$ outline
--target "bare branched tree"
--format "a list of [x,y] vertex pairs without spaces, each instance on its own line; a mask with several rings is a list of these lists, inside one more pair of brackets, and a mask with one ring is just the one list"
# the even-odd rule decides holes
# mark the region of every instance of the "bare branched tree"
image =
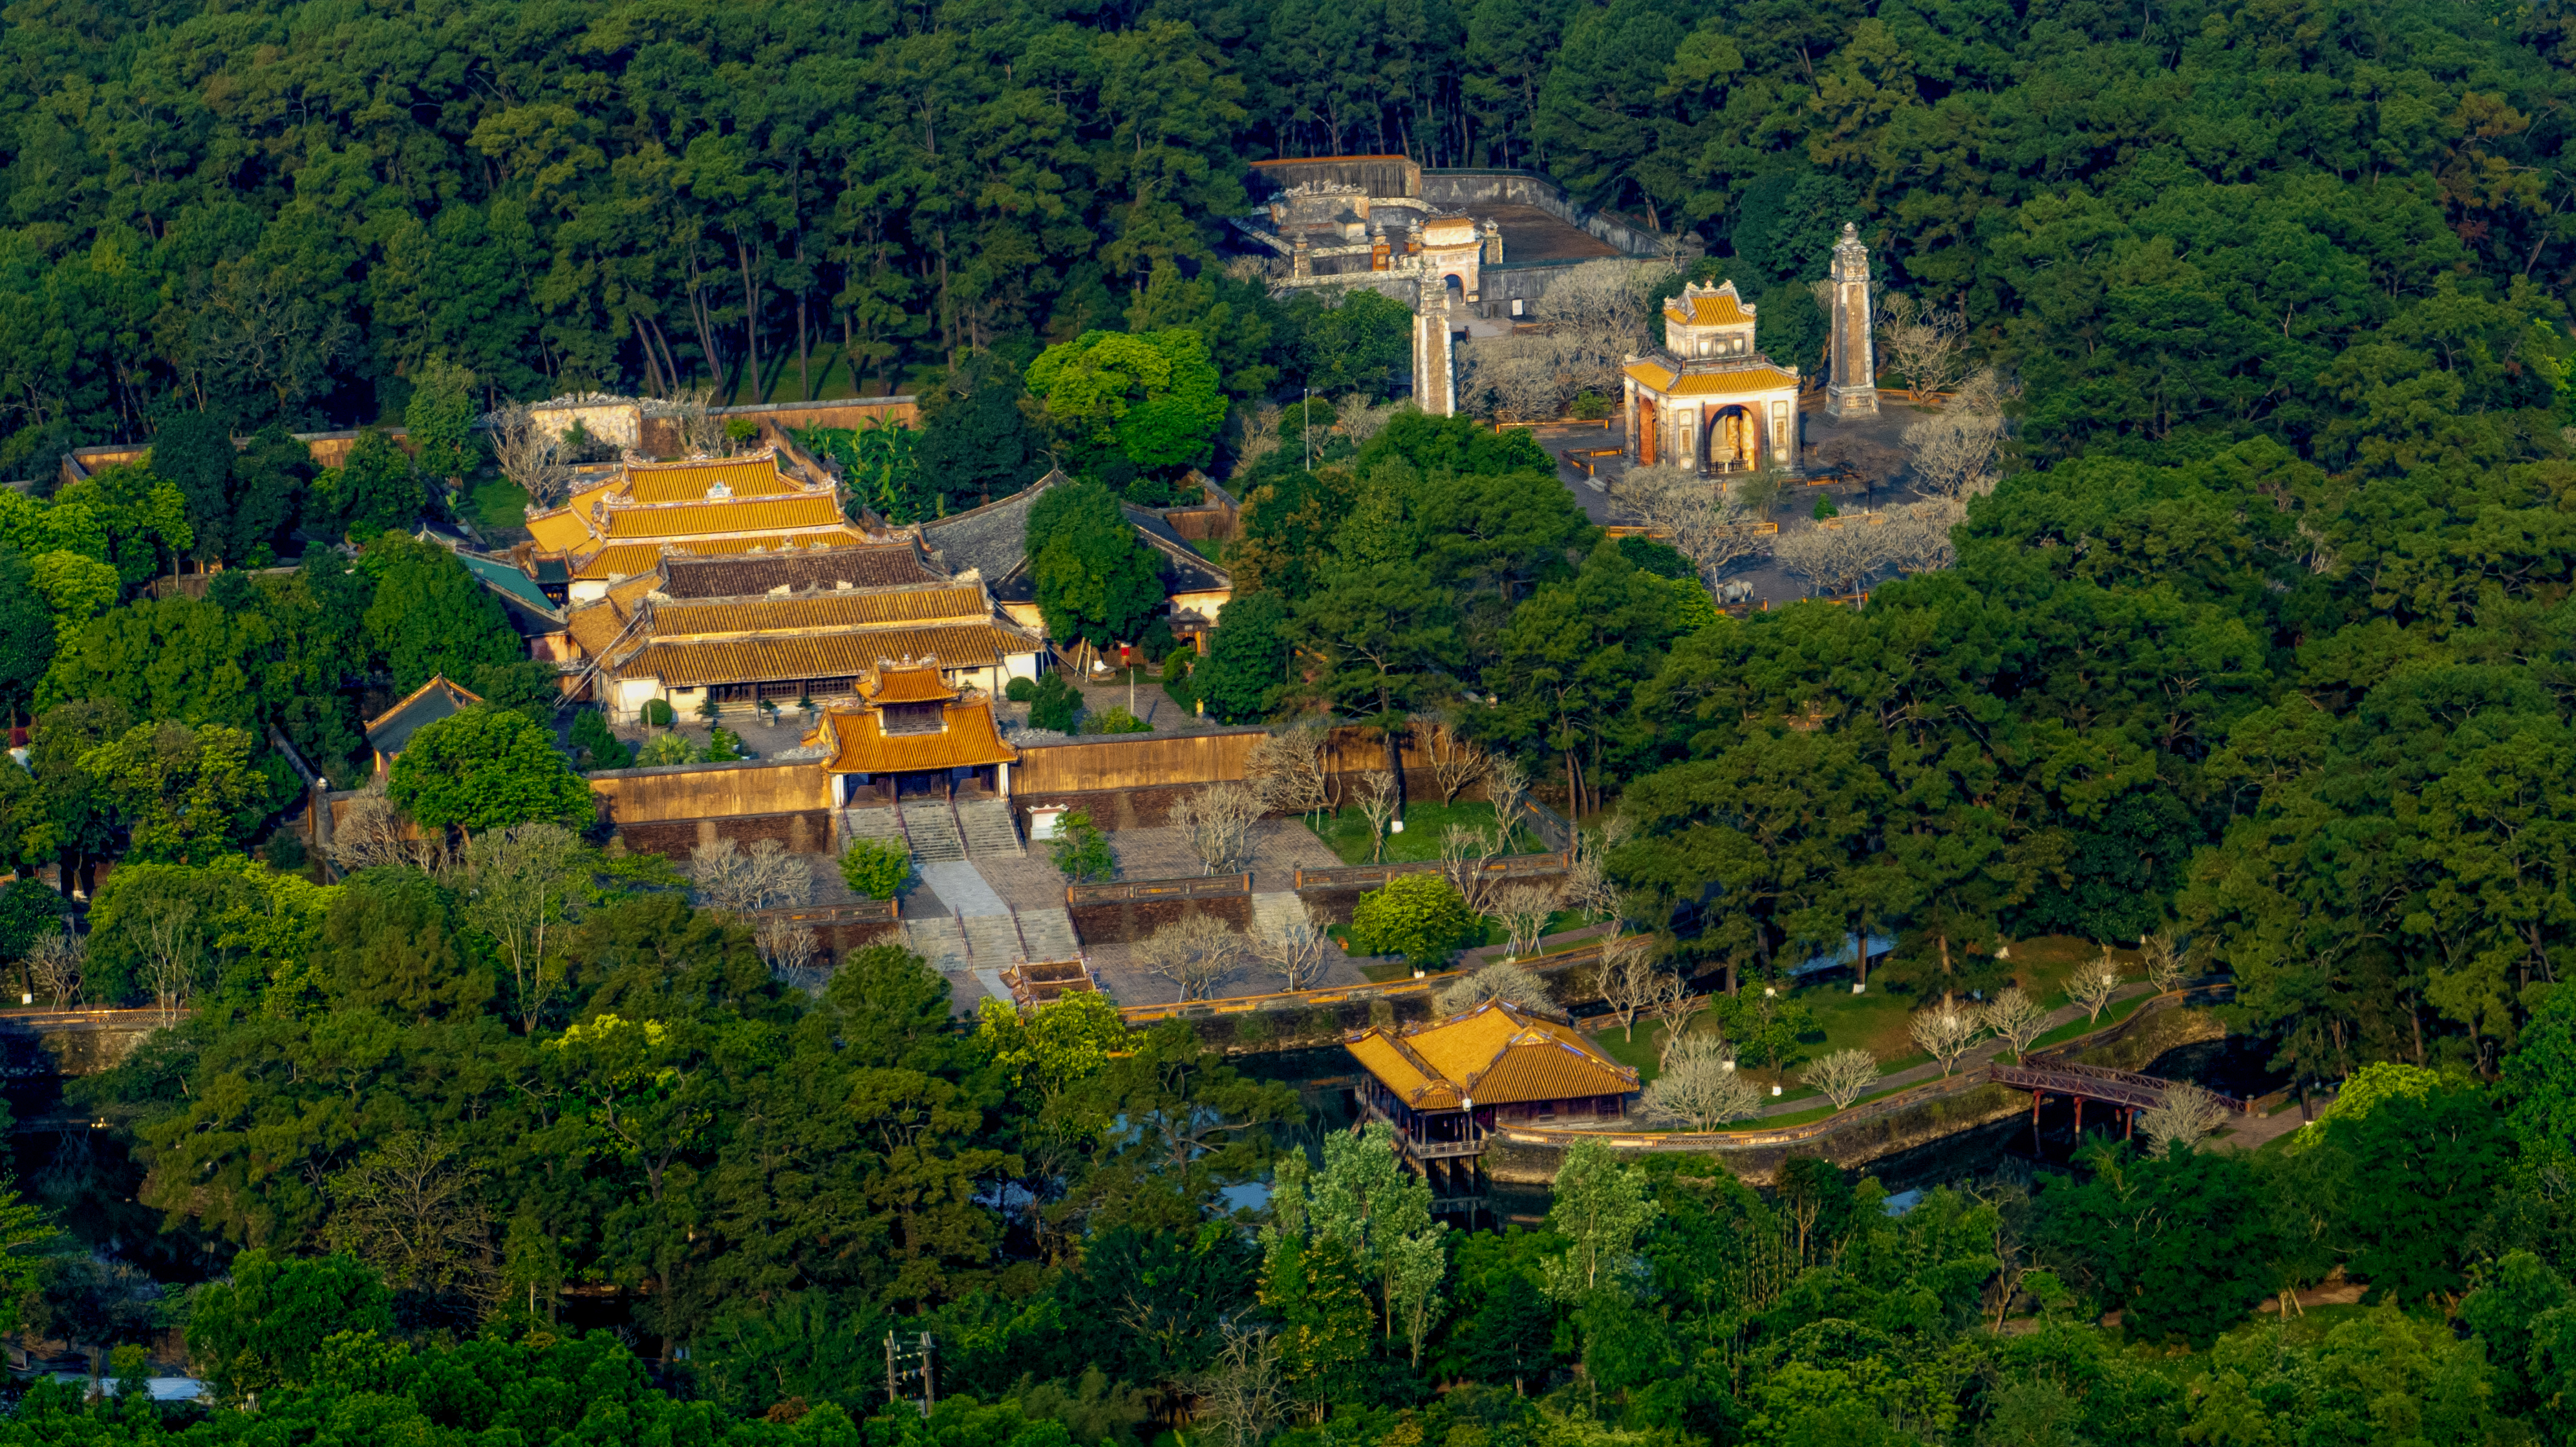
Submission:
[[1647,526],[1663,533],[1667,542],[1695,564],[1704,583],[1714,583],[1717,574],[1732,563],[1759,553],[1765,542],[1754,531],[1769,496],[1776,495],[1776,484],[1766,487],[1759,478],[1728,480],[1699,477],[1691,467],[1662,463],[1631,468],[1609,484],[1612,498]]
[[488,414],[485,418],[496,463],[503,475],[529,493],[532,508],[543,510],[561,506],[568,493],[572,472],[559,437],[541,424],[527,405],[513,401]]
[[1488,870],[1486,865],[1506,852],[1500,828],[1488,831],[1453,823],[1444,828],[1440,851],[1442,871],[1472,912],[1481,918],[1491,918],[1501,884],[1501,876]]
[[1763,1099],[1760,1088],[1732,1068],[1734,1058],[1725,1041],[1718,1036],[1694,1034],[1677,1038],[1668,1046],[1657,1078],[1647,1086],[1642,1099],[1643,1109],[1652,1117],[1677,1121],[1695,1130],[1709,1130],[1733,1121],[1751,1119],[1759,1115]]
[[2177,1083],[2166,1090],[2162,1103],[2140,1110],[2135,1117],[2136,1128],[2148,1137],[2153,1153],[2160,1157],[2168,1153],[2171,1143],[2195,1144],[2225,1123],[2229,1113],[2227,1106],[2213,1094],[2196,1086]]
[[2017,1060],[2025,1054],[2031,1042],[2046,1029],[2047,1011],[2017,985],[2000,990],[1981,1013],[1985,1028],[2004,1041],[2013,1051]]
[[1604,942],[1600,963],[1595,967],[1596,990],[1623,1027],[1624,1039],[1632,1041],[1635,1016],[1653,1003],[1659,973],[1654,966],[1652,938],[1642,935],[1629,935]]
[[1557,417],[1572,398],[1586,389],[1613,396],[1621,389],[1620,368],[1629,356],[1645,349],[1651,293],[1672,269],[1663,263],[1608,259],[1577,266],[1554,279],[1536,307],[1537,330],[1473,341],[1461,350],[1462,396],[1474,410],[1499,413],[1525,421]]
[[1512,757],[1497,755],[1492,761],[1487,773],[1486,792],[1494,812],[1503,852],[1509,851],[1513,834],[1520,826],[1529,798],[1529,778],[1525,767]]
[[1263,800],[1250,785],[1221,781],[1176,801],[1170,812],[1170,823],[1181,830],[1194,855],[1200,859],[1205,875],[1237,872],[1251,867],[1254,828],[1264,813]]
[[1453,725],[1441,720],[1418,730],[1436,785],[1440,788],[1444,805],[1454,804],[1460,791],[1489,773],[1493,763],[1492,757],[1478,745],[1462,736]]
[[760,920],[754,932],[755,947],[776,978],[802,988],[812,989],[820,984],[815,965],[820,953],[820,942],[814,930],[783,915],[767,915]]
[[1400,796],[1396,776],[1388,770],[1371,770],[1361,775],[1356,792],[1356,802],[1371,832],[1372,862],[1382,861],[1388,826],[1397,812]]
[[332,1211],[323,1235],[328,1244],[376,1267],[390,1287],[437,1291],[463,1286],[473,1295],[489,1273],[490,1221],[481,1203],[477,1173],[460,1159],[457,1149],[438,1137],[407,1131],[396,1134],[327,1182]]
[[1865,1050],[1853,1048],[1830,1053],[1811,1065],[1801,1076],[1801,1082],[1823,1094],[1837,1111],[1849,1107],[1879,1079],[1880,1069],[1877,1059]]
[[1505,930],[1509,955],[1515,959],[1536,954],[1548,920],[1556,911],[1560,900],[1554,890],[1532,885],[1514,885],[1500,891],[1492,917]]
[[1881,544],[1886,563],[1904,574],[1919,574],[1953,567],[1957,556],[1951,530],[1965,518],[1965,506],[1955,500],[1935,499],[1892,510],[1881,529]]
[[1145,971],[1176,985],[1183,1001],[1210,999],[1215,988],[1246,956],[1248,941],[1212,915],[1195,915],[1167,925],[1134,946],[1137,962]]
[[1883,293],[1876,312],[1883,359],[1907,379],[1909,401],[1919,405],[1932,395],[1947,390],[1960,378],[1966,359],[1966,328],[1957,313],[1939,310],[1902,293]]
[[692,884],[701,907],[737,915],[768,908],[792,908],[809,902],[812,896],[812,869],[806,858],[790,853],[779,840],[761,840],[744,850],[731,840],[719,840],[694,851],[691,861]]
[[730,454],[731,444],[725,433],[723,419],[713,414],[714,388],[703,384],[682,389],[672,400],[672,413],[680,428],[684,450],[694,456],[718,457]]
[[30,946],[26,959],[31,985],[49,999],[54,1010],[63,1010],[78,1002],[82,995],[87,938],[57,929],[39,938]]
[[2099,1016],[2125,981],[2107,945],[2097,958],[2076,970],[2066,985],[2070,998],[2086,1009],[2089,1023],[2098,1023]]
[[2146,980],[2158,994],[2169,993],[2179,986],[2185,974],[2185,968],[2171,932],[2159,930],[2144,937],[2140,942]]
[[440,841],[419,831],[389,800],[384,779],[376,778],[350,801],[347,813],[333,824],[331,843],[332,860],[345,871],[383,865],[402,865],[436,872],[444,851]]
[[2000,476],[2001,447],[2008,433],[2002,408],[2011,391],[1992,369],[1982,369],[1961,385],[1958,393],[1945,407],[1910,424],[1902,437],[1910,452],[1917,489],[1931,498],[1964,500],[1991,492]]
[[1224,1341],[1213,1364],[1188,1384],[1197,1404],[1197,1420],[1202,1436],[1212,1436],[1217,1447],[1258,1447],[1288,1414],[1291,1398],[1278,1344],[1270,1330],[1230,1321],[1224,1325]]
[[1364,394],[1354,393],[1343,397],[1335,403],[1336,415],[1332,431],[1348,439],[1354,448],[1362,446],[1385,426],[1409,401],[1379,402]]
[[[1622,907],[1621,895],[1605,864],[1604,854],[1610,843],[1600,830],[1577,833],[1562,890],[1563,905],[1594,922],[1617,919]],[[1614,825],[1620,816],[1614,815],[1609,818]]]
[[1977,1012],[1960,1008],[1954,1003],[1943,1003],[1916,1014],[1909,1021],[1909,1033],[1915,1044],[1940,1062],[1944,1076],[1950,1075],[1957,1061],[1967,1053],[1984,1033],[1985,1027]]
[[1554,996],[1544,978],[1516,963],[1492,963],[1448,985],[1437,998],[1437,1008],[1444,1014],[1462,1013],[1492,1000],[1501,1000],[1533,1010],[1554,1011]]
[[1869,578],[1890,560],[1885,526],[1848,525],[1840,528],[1809,528],[1781,538],[1773,554],[1786,569],[1829,595],[1840,596],[1860,592]]
[[128,948],[141,962],[144,982],[152,992],[167,1024],[185,1006],[198,981],[203,956],[197,907],[191,901],[156,891],[128,904],[119,921]]
[[1704,997],[1693,994],[1685,977],[1679,972],[1658,974],[1646,1009],[1665,1027],[1667,1044],[1682,1037],[1688,1024],[1704,1004]]
[[1308,913],[1306,917],[1281,920],[1262,925],[1252,935],[1251,953],[1265,966],[1283,976],[1283,989],[1292,992],[1313,988],[1320,981],[1329,938]]
[[1310,814],[1332,806],[1326,755],[1328,729],[1320,723],[1308,720],[1277,727],[1253,745],[1246,758],[1246,776],[1269,810]]
[[1277,404],[1263,403],[1252,407],[1235,407],[1230,414],[1240,428],[1240,435],[1233,448],[1235,462],[1232,477],[1246,476],[1262,458],[1283,445],[1278,430],[1284,412]]

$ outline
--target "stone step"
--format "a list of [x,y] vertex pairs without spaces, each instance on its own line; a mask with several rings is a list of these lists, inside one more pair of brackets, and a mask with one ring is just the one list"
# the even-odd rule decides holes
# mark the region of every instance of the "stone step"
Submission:
[[1304,903],[1294,891],[1257,893],[1253,897],[1253,924],[1256,932],[1283,927],[1293,923],[1306,923],[1308,916]]
[[960,861],[966,858],[964,843],[958,832],[946,800],[912,800],[901,805],[903,827],[910,840],[915,861],[938,862]]
[[1023,957],[1023,944],[1010,914],[967,916],[962,922],[965,935],[978,966],[996,969],[1016,963]]
[[1000,799],[959,800],[955,808],[968,852],[975,856],[1007,855],[1017,857],[1025,853],[1010,806]]
[[962,972],[971,968],[973,961],[966,937],[955,917],[940,916],[903,920],[901,926],[901,935],[906,948],[942,972]]
[[1017,918],[1019,930],[1030,960],[1060,960],[1074,958],[1080,951],[1079,941],[1067,911],[1060,907],[1018,911]]
[[840,811],[840,847],[845,850],[855,841],[863,838],[900,845],[908,851],[910,846],[900,817],[894,808],[886,806],[847,808]]

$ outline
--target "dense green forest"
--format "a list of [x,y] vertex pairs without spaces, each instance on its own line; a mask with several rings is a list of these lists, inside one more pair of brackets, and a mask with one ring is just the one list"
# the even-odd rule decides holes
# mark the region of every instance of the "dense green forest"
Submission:
[[[2576,997],[2555,976],[2576,932],[2576,630],[2572,570],[2568,18],[2556,6],[1599,4],[1438,0],[1038,9],[1026,5],[154,8],[23,1],[2,11],[0,466],[34,477],[68,444],[149,437],[152,458],[39,497],[0,491],[0,705],[33,723],[25,767],[0,766],[0,863],[120,859],[82,919],[87,999],[164,1007],[174,1023],[66,1103],[109,1128],[23,1138],[4,1268],[25,1330],[131,1346],[177,1324],[232,1412],[27,1392],[0,1433],[32,1441],[731,1439],[884,1447],[1197,1447],[1636,1447],[1720,1443],[2546,1443],[2576,1435]],[[546,691],[491,597],[445,551],[403,537],[449,472],[372,437],[326,473],[284,431],[383,420],[456,433],[479,402],[593,387],[797,397],[832,370],[932,397],[916,460],[930,509],[1008,490],[1059,457],[1086,480],[1049,513],[1070,567],[1138,583],[1112,488],[1235,452],[1234,600],[1185,689],[1227,722],[1330,713],[1396,733],[1435,718],[1517,760],[1588,830],[1667,959],[1737,989],[1857,930],[1898,938],[1886,988],[1926,996],[2001,984],[2015,939],[2166,937],[2237,991],[2224,1015],[2286,1085],[2344,1085],[2323,1123],[2260,1155],[2089,1141],[2067,1167],[1955,1182],[1892,1214],[1879,1185],[1803,1160],[1758,1194],[1706,1160],[1574,1152],[1540,1227],[1440,1231],[1381,1141],[1333,1130],[1179,1024],[1134,1036],[1084,1005],[954,1027],[943,981],[898,950],[859,952],[809,995],[668,869],[549,828],[581,805]],[[1275,303],[1217,251],[1249,158],[1365,150],[1550,171],[1586,201],[1701,234],[1787,359],[1814,352],[1807,290],[1841,219],[1859,220],[1891,285],[1962,324],[2015,390],[2013,474],[1967,508],[1953,568],[1881,584],[1867,604],[1721,617],[1680,554],[1599,534],[1526,434],[1339,404],[1242,426],[1297,390],[1383,396],[1401,365],[1381,307]],[[358,698],[444,673],[479,690],[450,792],[403,779],[395,802],[471,843],[329,879],[272,825],[297,788],[269,733],[345,782],[365,766]],[[942,1406],[882,1412],[885,1332],[938,1337]],[[1064,633],[1124,642],[1152,605],[1136,587],[1049,591]],[[157,599],[143,585],[187,563],[295,556],[298,533],[359,545]],[[34,953],[62,903],[29,879],[0,891],[0,960]],[[1147,355],[1173,379],[1144,420],[1080,404]],[[2264,1319],[2264,1302],[2342,1269],[2370,1304]]]

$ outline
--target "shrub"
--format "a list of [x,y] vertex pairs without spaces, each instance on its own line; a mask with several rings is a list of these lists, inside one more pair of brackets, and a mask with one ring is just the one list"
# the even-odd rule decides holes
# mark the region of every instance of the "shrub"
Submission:
[[1819,521],[1838,517],[1838,509],[1831,496],[1819,495],[1812,511],[1812,516]]
[[1007,684],[1004,690],[1004,695],[1007,700],[1017,703],[1030,702],[1038,692],[1037,682],[1031,678],[1013,677]]
[[699,717],[712,723],[722,717],[721,708],[711,689],[704,693],[695,711]]
[[1579,420],[1599,420],[1610,416],[1611,404],[1609,399],[1596,391],[1586,390],[1575,398],[1569,410],[1572,417]]
[[858,839],[840,857],[840,869],[845,883],[854,891],[879,900],[894,898],[912,873],[912,859],[908,849],[899,843],[870,839]]
[[1481,924],[1455,886],[1437,874],[1399,875],[1379,890],[1364,894],[1355,910],[1349,934],[1354,946],[1363,953],[1401,955],[1417,968],[1428,969],[1444,965],[1459,948],[1481,936]]
[[710,741],[699,756],[701,762],[722,762],[739,760],[749,757],[738,734],[717,725],[711,730]]
[[676,714],[667,700],[653,699],[646,701],[641,710],[641,721],[649,727],[670,728],[676,721]]
[[678,734],[664,733],[647,740],[637,752],[635,762],[637,767],[664,767],[692,762],[696,755],[687,740]]
[[1145,659],[1162,659],[1174,650],[1176,640],[1165,617],[1157,616],[1146,625],[1134,641],[1133,651],[1139,657]]
[[1037,684],[1031,700],[1030,725],[1034,728],[1066,733],[1073,733],[1081,707],[1081,694],[1058,674],[1050,673]]
[[1087,735],[1111,735],[1152,732],[1151,726],[1136,717],[1123,705],[1114,705],[1103,712],[1086,716],[1082,722],[1080,732]]
[[1076,810],[1065,813],[1058,822],[1056,837],[1050,845],[1051,860],[1069,882],[1106,881],[1115,871],[1115,860],[1104,835],[1085,812]]
[[591,769],[621,769],[631,766],[633,750],[616,737],[604,714],[596,709],[583,709],[577,713],[570,731],[570,740]]

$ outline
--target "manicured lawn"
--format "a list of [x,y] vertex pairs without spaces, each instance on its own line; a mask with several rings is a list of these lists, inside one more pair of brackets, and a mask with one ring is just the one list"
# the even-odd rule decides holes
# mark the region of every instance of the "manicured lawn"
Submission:
[[502,533],[524,527],[529,495],[515,483],[495,472],[468,477],[461,499],[463,511],[488,536],[496,537]]
[[[1794,989],[1789,997],[1815,1011],[1820,1029],[1807,1034],[1782,1083],[1793,1082],[1802,1063],[1847,1048],[1863,1048],[1880,1060],[1883,1073],[1893,1073],[1930,1059],[1912,1044],[1907,1025],[1918,999],[1875,983],[1867,994],[1852,995],[1847,982]],[[1653,1079],[1665,1034],[1661,1024],[1641,1015],[1632,1043],[1615,1026],[1596,1037],[1605,1049],[1622,1063],[1639,1069],[1644,1079]],[[1694,1031],[1716,1031],[1714,1010],[1704,1010],[1684,1028]],[[1768,1083],[1772,1073],[1756,1070],[1753,1077]]]
[[[1495,823],[1491,805],[1479,801],[1445,805],[1435,799],[1416,800],[1403,812],[1404,833],[1387,835],[1383,860],[1372,861],[1367,820],[1355,807],[1344,808],[1339,815],[1309,820],[1310,826],[1346,864],[1429,861],[1440,858],[1440,843],[1447,827],[1454,823],[1489,832]],[[1525,830],[1517,830],[1513,844],[1514,852],[1542,852],[1545,847]]]
[[[2151,996],[2144,994],[2114,1002],[2105,1008],[2097,1023],[2081,1017],[2045,1032],[2034,1041],[2032,1049],[2042,1049],[2112,1025],[2132,1013]],[[2065,1003],[2061,998],[2056,1004]]]

